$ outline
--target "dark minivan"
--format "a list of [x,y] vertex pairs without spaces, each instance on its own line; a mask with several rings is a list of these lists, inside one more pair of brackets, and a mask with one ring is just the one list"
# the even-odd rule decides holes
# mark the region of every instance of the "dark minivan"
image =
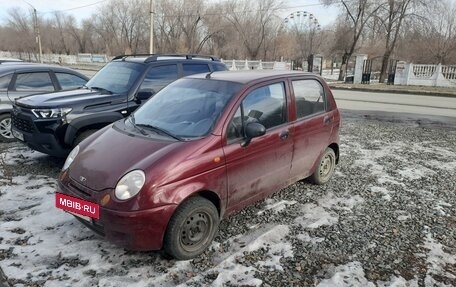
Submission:
[[294,182],[308,177],[317,184],[324,184],[331,178],[339,159],[339,137],[340,115],[331,91],[322,78],[310,73],[269,71],[244,71],[240,72],[217,72],[195,75],[178,80],[162,90],[129,117],[100,130],[75,147],[67,158],[59,178],[56,199],[56,206],[75,215],[80,221],[112,242],[136,250],[162,250],[179,259],[188,259],[202,253],[210,244],[216,232],[220,219]]

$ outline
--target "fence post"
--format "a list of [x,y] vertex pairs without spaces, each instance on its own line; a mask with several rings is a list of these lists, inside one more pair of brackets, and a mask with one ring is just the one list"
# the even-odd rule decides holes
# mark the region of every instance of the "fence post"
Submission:
[[236,71],[237,69],[236,64],[234,58],[232,61],[232,65],[230,70]]

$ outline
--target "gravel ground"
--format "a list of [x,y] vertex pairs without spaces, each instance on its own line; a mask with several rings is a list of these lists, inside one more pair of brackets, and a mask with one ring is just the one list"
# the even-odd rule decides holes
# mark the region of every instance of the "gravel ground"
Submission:
[[210,249],[195,260],[177,262],[166,258],[161,252],[129,252],[105,242],[80,224],[71,216],[54,207],[55,179],[63,162],[29,150],[18,143],[0,145],[0,265],[12,286],[172,286],[180,284],[187,286],[443,286],[456,286],[456,128],[450,124],[410,119],[403,121],[391,115],[382,119],[345,113],[341,136],[341,160],[334,179],[326,186],[315,186],[303,181],[290,186],[222,221],[219,233]]

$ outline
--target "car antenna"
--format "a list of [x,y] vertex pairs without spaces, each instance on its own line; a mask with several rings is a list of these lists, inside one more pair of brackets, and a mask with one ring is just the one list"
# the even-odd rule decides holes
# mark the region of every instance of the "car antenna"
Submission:
[[210,79],[211,77],[212,72],[213,74],[213,71],[209,73],[205,76],[206,79]]

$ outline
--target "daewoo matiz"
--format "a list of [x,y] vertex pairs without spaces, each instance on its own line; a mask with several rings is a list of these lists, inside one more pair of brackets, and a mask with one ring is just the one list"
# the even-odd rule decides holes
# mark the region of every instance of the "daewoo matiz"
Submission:
[[296,181],[309,177],[315,184],[324,184],[331,178],[339,158],[339,135],[340,115],[331,92],[326,83],[316,75],[298,72],[258,71],[216,72],[191,76],[176,81],[158,93],[130,116],[100,130],[76,146],[68,157],[60,174],[56,200],[56,206],[75,215],[80,221],[112,242],[133,250],[164,250],[177,259],[189,259],[201,253],[211,244],[219,224],[220,219]]

